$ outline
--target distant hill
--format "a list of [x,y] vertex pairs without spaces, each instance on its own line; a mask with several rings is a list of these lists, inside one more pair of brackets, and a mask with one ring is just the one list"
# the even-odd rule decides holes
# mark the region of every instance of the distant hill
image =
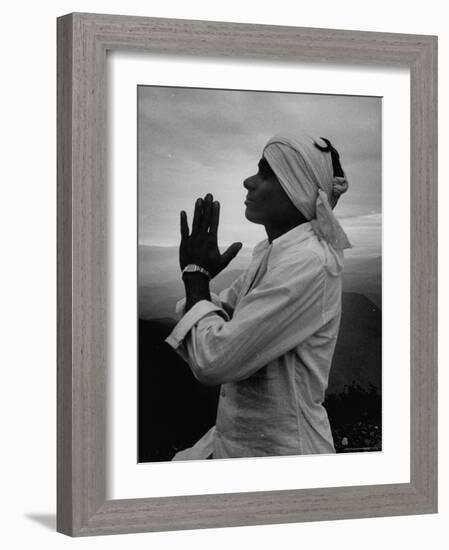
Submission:
[[345,258],[345,271],[359,273],[380,273],[382,269],[382,258],[379,256],[364,258],[366,257],[352,257],[350,256]]
[[381,311],[374,303],[365,296],[355,293],[343,293],[342,302],[342,315],[340,329],[335,351],[329,380],[328,393],[338,393],[354,382],[367,390],[372,384],[381,394],[382,330]]
[[382,265],[382,261],[380,256],[373,258],[349,258],[345,259],[345,266],[343,278],[343,290],[346,292],[354,292],[362,294],[368,297],[377,307],[381,309],[381,305]]

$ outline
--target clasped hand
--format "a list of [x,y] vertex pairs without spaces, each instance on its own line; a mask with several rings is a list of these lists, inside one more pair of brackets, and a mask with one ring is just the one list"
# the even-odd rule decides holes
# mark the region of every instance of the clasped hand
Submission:
[[237,242],[228,247],[222,255],[218,247],[217,238],[220,210],[220,203],[217,201],[213,201],[213,195],[207,194],[204,199],[198,198],[195,205],[191,234],[189,230],[186,211],[182,211],[180,215],[181,241],[179,252],[180,266],[182,271],[187,264],[195,264],[207,270],[213,278],[224,269],[240,251],[242,244]]

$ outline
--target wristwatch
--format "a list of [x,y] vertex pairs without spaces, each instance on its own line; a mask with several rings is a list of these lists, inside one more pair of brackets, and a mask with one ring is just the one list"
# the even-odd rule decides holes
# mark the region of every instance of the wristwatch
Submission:
[[182,276],[186,273],[194,273],[196,272],[201,273],[206,276],[210,280],[211,278],[210,273],[205,269],[195,264],[188,264],[182,271]]

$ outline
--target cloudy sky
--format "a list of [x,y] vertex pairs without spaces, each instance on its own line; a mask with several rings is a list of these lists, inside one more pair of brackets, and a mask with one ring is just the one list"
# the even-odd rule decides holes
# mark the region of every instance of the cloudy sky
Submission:
[[350,183],[350,189],[341,199],[335,210],[354,247],[350,254],[360,256],[380,255],[381,247],[381,99],[372,97],[339,96],[270,92],[260,92],[138,86],[139,244],[167,246],[179,244],[179,212],[186,209],[190,222],[195,199],[210,192],[221,202],[221,222],[219,232],[219,244],[224,246],[236,241],[242,241],[245,247],[251,247],[266,236],[263,227],[252,224],[244,217],[244,201],[246,192],[243,186],[244,179],[255,172],[264,145],[271,136],[285,131],[293,134],[298,128],[314,136],[328,137],[339,151],[342,164]]

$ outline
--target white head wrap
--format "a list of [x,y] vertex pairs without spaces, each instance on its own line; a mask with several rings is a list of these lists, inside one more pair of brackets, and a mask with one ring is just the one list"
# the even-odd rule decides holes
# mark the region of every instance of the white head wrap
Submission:
[[282,187],[292,202],[311,224],[318,237],[325,240],[336,249],[345,249],[351,247],[348,238],[334,214],[332,208],[336,203],[339,196],[347,190],[348,184],[345,177],[335,177],[330,152],[322,152],[314,145],[321,142],[306,135],[299,135],[294,137],[282,136],[276,136],[270,139],[264,148],[263,155],[278,179]]

